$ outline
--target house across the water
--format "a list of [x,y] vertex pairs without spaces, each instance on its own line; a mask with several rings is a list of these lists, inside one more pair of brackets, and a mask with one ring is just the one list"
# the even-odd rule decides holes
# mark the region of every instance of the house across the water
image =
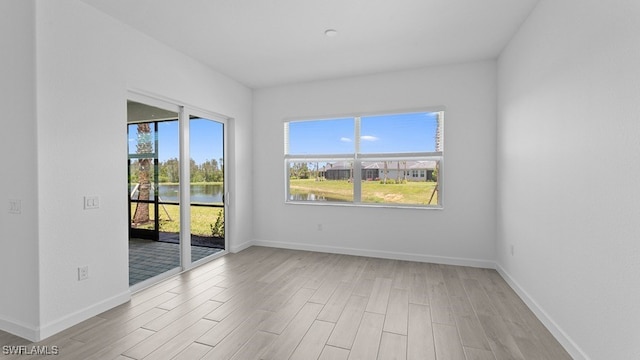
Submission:
[[[384,179],[386,173],[386,179],[390,179],[412,181],[436,181],[434,174],[437,165],[436,161],[426,160],[424,161],[363,161],[362,164],[361,176],[362,180],[367,180],[371,181]],[[352,178],[353,167],[352,162],[346,161],[329,163],[319,170],[319,176],[329,180],[347,180]]]

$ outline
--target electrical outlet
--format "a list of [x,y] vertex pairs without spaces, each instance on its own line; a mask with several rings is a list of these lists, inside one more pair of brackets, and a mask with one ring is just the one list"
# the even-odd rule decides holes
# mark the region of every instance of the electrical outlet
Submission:
[[88,279],[89,275],[88,270],[88,266],[80,266],[82,267],[78,267],[78,281],[80,281]]
[[85,196],[84,199],[84,208],[85,210],[92,209],[98,209],[100,206],[100,201],[99,196]]

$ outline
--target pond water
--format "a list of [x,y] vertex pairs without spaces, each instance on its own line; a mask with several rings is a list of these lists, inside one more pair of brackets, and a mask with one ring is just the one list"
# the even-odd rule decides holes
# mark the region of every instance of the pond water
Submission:
[[297,193],[292,193],[288,196],[290,201],[317,201],[321,202],[325,201],[338,202],[345,202],[345,200],[329,197],[322,195],[316,194],[312,192],[301,192]]
[[[191,184],[191,201],[195,203],[222,203],[224,188],[222,184]],[[159,184],[159,191],[160,201],[171,202],[179,202],[179,185],[171,185]]]

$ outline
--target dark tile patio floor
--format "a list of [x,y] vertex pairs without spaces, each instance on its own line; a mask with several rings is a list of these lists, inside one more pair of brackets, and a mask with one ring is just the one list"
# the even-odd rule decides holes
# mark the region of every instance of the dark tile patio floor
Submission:
[[[179,244],[174,243],[132,238],[129,241],[129,286],[133,285],[180,266],[180,259]],[[192,261],[196,261],[221,251],[223,249],[198,246],[192,246]]]

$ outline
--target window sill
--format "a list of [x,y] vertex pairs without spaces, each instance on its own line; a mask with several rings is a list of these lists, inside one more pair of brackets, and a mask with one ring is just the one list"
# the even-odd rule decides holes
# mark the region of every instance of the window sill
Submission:
[[340,207],[347,207],[370,208],[399,209],[426,210],[444,210],[444,207],[441,205],[428,206],[412,205],[390,204],[374,204],[352,203],[326,202],[318,201],[314,202],[310,201],[285,201],[285,205],[302,205],[317,206]]

